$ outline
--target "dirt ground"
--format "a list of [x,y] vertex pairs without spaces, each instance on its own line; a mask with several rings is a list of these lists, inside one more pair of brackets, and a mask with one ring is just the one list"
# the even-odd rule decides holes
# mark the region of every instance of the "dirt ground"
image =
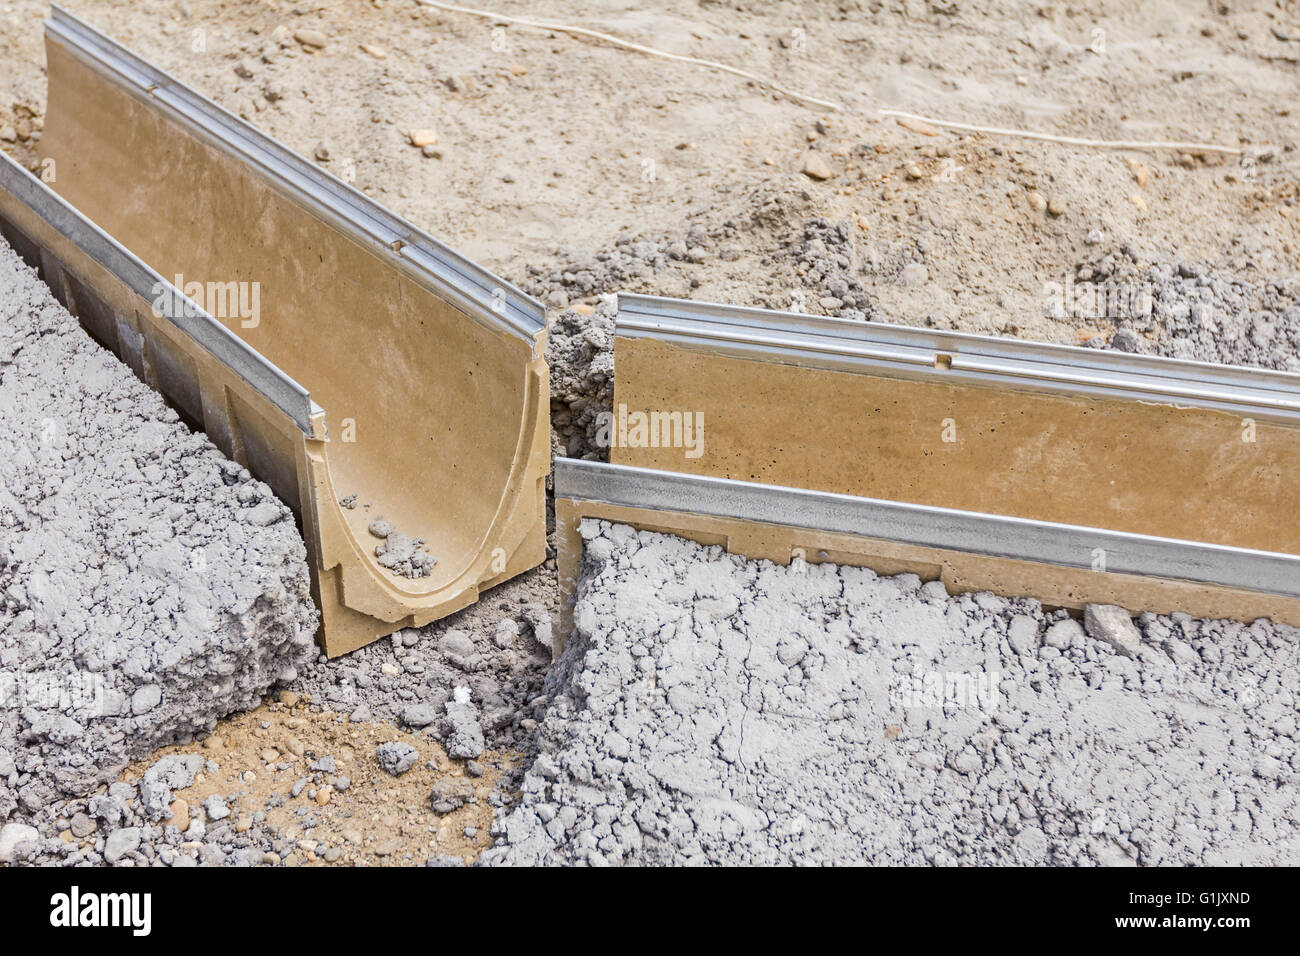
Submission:
[[[744,79],[544,30],[505,25],[404,0],[69,0],[66,8],[452,246],[557,305],[594,302],[616,289],[835,314],[843,303],[808,277],[809,248],[836,239],[877,320],[1074,343],[1104,332],[1104,319],[1055,314],[1045,307],[1045,285],[1072,281],[1083,264],[1125,248],[1136,262],[1191,262],[1244,275],[1294,274],[1300,265],[1300,125],[1300,10],[1295,3],[1109,0],[1090,4],[948,0],[888,2],[663,2],[650,9],[614,2],[492,0],[493,11],[579,25],[666,51],[730,63],[844,108],[832,111],[778,95]],[[228,720],[217,735],[235,743],[212,786],[225,792],[229,772],[253,770],[258,786],[284,789],[294,771],[263,775],[258,761],[287,719],[299,720],[329,748],[351,747],[360,765],[353,791],[332,796],[330,828],[309,839],[341,850],[335,861],[390,862],[443,852],[471,859],[488,841],[486,802],[457,810],[452,828],[429,819],[428,788],[443,771],[436,745],[381,724],[352,724],[309,708],[290,716],[279,706]],[[0,6],[0,147],[30,164],[37,158],[44,111],[43,1],[15,0]],[[1197,141],[1240,148],[1242,157],[1192,151],[1113,151],[900,125],[882,107],[954,121],[1104,139]],[[669,266],[610,277],[600,264],[629,239],[681,243]],[[401,737],[421,748],[420,766],[394,785],[372,771],[374,743]],[[550,570],[540,569],[504,587],[531,600],[554,587]],[[567,287],[559,300],[550,274],[590,271],[602,281]],[[455,627],[492,630],[487,610],[471,608],[451,620]],[[413,146],[412,130],[434,130],[436,144]],[[358,822],[367,828],[360,848],[342,836]],[[325,862],[312,846],[295,859]],[[294,820],[268,821],[285,833]]]
[[[480,777],[467,776],[464,762],[451,760],[436,742],[385,723],[350,723],[346,715],[312,710],[307,699],[281,693],[278,700],[229,719],[200,744],[166,748],[127,769],[119,778],[125,782],[137,781],[157,759],[171,753],[197,753],[212,762],[206,772],[198,774],[192,786],[176,792],[173,812],[162,825],[180,827],[213,794],[226,801],[236,833],[253,830],[266,841],[267,861],[279,865],[413,865],[437,856],[454,856],[471,863],[492,842],[489,833],[494,810],[487,800],[503,773],[514,765],[516,755],[485,754],[480,763],[484,771]],[[406,743],[420,752],[414,767],[397,777],[382,770],[375,756],[375,747],[390,742]],[[435,814],[429,799],[430,790],[441,780],[453,792],[461,791],[467,802],[448,814]],[[317,785],[312,767],[327,757],[334,767]],[[273,845],[287,841],[294,845],[283,858],[270,852]],[[199,843],[179,846],[179,853],[198,851]]]
[[[620,235],[683,238],[693,226],[717,233],[730,223],[724,253],[625,285],[666,294],[824,311],[818,295],[802,300],[798,259],[780,255],[814,217],[848,223],[875,319],[1066,341],[1087,338],[1092,331],[1044,313],[1043,284],[1063,281],[1097,250],[1129,246],[1141,257],[1280,273],[1300,260],[1296,96],[1300,58],[1300,15],[1294,2],[1106,2],[1084,5],[1001,2],[662,3],[649,10],[616,3],[498,2],[494,11],[580,25],[673,52],[739,65],[797,91],[845,105],[833,112],[774,95],[744,79],[551,33],[421,6],[416,0],[281,2],[72,0],[67,7],[204,93],[510,280],[609,250]],[[0,123],[16,135],[4,147],[30,160],[43,103],[42,2],[14,2],[2,9],[0,66],[13,92],[0,105]],[[1248,150],[1245,167],[1233,157],[1095,150],[1002,137],[918,133],[874,112],[891,107],[952,120],[1096,138],[1211,142]],[[814,179],[802,171],[811,152],[829,165],[830,178]],[[412,129],[434,129],[439,141],[426,151],[410,144]],[[294,39],[305,30],[324,34],[323,49]]]

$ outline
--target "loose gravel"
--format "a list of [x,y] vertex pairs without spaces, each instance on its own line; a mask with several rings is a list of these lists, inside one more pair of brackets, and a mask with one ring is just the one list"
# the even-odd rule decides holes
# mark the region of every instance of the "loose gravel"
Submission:
[[557,456],[591,460],[609,460],[608,441],[601,442],[601,414],[608,415],[613,405],[614,375],[614,326],[617,309],[616,299],[611,297],[601,301],[592,311],[583,312],[567,308],[551,320],[546,357],[551,376],[552,449]]
[[1300,275],[1261,275],[1251,268],[1230,272],[1212,270],[1199,263],[1189,261],[1141,263],[1131,249],[1126,247],[1077,266],[1073,284],[1048,297],[1047,310],[1084,319],[1103,318],[1116,326],[1109,337],[1099,337],[1088,343],[1134,353],[1300,372]]
[[542,684],[551,656],[551,615],[548,607],[536,601],[512,602],[506,589],[485,594],[477,616],[436,622],[422,629],[405,629],[333,661],[323,660],[286,688],[311,697],[313,706],[347,714],[353,722],[388,722],[434,739],[456,757],[475,758],[486,749],[528,752],[538,722],[531,716],[543,711]]
[[1119,609],[1091,608],[1084,623],[1036,602],[981,593],[949,596],[940,583],[840,566],[755,562],[676,538],[588,520],[581,527],[586,547],[573,635],[546,684],[553,701],[538,734],[539,755],[523,780],[521,804],[497,816],[497,845],[480,859],[493,864],[1294,864],[1300,860],[1296,677],[1300,672],[1300,630],[1263,621],[1250,624],[1145,614],[1135,623]]

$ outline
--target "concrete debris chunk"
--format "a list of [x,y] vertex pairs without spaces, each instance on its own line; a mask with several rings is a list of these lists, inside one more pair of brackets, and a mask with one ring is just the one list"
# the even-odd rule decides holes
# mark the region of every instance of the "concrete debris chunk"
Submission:
[[446,703],[445,732],[445,744],[447,752],[452,757],[462,759],[471,759],[481,757],[485,749],[485,740],[477,709],[470,699],[469,688],[461,686],[456,688],[452,699]]
[[134,715],[144,715],[159,705],[162,699],[162,691],[158,685],[151,684],[140,688],[133,694],[131,701],[131,710]]
[[21,844],[39,840],[39,833],[34,827],[17,822],[6,824],[0,831],[0,863],[8,864],[14,862],[16,849]]
[[106,839],[104,854],[104,860],[110,864],[115,864],[128,854],[134,852],[140,848],[142,837],[142,831],[138,826],[113,830]]
[[310,768],[314,771],[318,771],[323,773],[332,774],[338,770],[335,758],[331,755],[325,755],[314,761],[310,764]]
[[213,794],[203,801],[202,805],[205,813],[210,821],[219,821],[230,816],[231,812],[225,800],[217,794]]
[[1093,638],[1111,646],[1119,653],[1128,657],[1135,657],[1141,646],[1141,634],[1126,609],[1111,605],[1089,605],[1085,608],[1084,625],[1088,634]]
[[439,815],[445,815],[452,812],[468,803],[473,797],[473,786],[471,781],[465,778],[457,777],[441,777],[433,786],[431,793],[431,803],[433,811]]
[[1018,615],[1012,619],[1008,628],[1008,642],[1013,651],[1022,655],[1032,653],[1038,646],[1038,621],[1028,615]]
[[438,715],[433,705],[426,703],[408,705],[402,712],[402,720],[406,725],[417,729],[425,727],[435,722]]
[[383,543],[376,547],[375,554],[380,565],[404,577],[413,579],[427,577],[432,571],[437,562],[427,551],[423,550],[423,540],[414,538],[400,532],[395,531],[388,534]]
[[1059,650],[1064,650],[1083,637],[1084,629],[1074,618],[1066,618],[1050,626],[1044,634],[1044,644]]
[[192,784],[197,773],[202,770],[205,762],[203,756],[172,754],[159,759],[144,774],[140,783],[140,798],[146,812],[151,820],[159,820],[168,813],[174,791],[186,788]]
[[88,802],[88,813],[94,818],[102,821],[110,828],[116,828],[122,820],[125,810],[123,802],[117,797],[110,794],[92,796]]
[[380,745],[376,748],[376,757],[382,769],[393,776],[399,776],[413,767],[419,756],[418,750],[408,744],[401,742],[388,742]]
[[463,670],[471,670],[477,652],[472,638],[466,631],[458,629],[447,630],[438,643],[438,648],[445,657],[452,663]]

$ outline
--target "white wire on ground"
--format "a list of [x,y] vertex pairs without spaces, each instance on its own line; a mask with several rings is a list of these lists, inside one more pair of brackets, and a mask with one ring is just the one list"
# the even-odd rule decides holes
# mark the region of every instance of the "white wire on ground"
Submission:
[[[576,26],[509,16],[432,0],[416,0],[416,4],[462,14],[539,29],[587,37],[637,52],[674,61],[688,63],[746,78],[788,97],[836,111],[844,109],[841,104],[789,90],[764,77],[711,60],[671,53],[620,39],[612,35]],[[1244,152],[1238,148],[1214,144],[1187,142],[1097,140],[1008,128],[985,126],[949,121],[891,109],[879,109],[880,115],[914,120],[947,129],[1036,140],[1061,144],[1104,149],[1123,149],[1143,151],[1168,150],[1190,153],[1212,152],[1239,156]]]
[[1148,151],[1155,150],[1174,150],[1188,153],[1211,152],[1242,155],[1242,149],[1222,145],[1188,142],[1160,142],[1100,140],[1065,136],[1014,129],[983,126],[947,121],[891,109],[879,109],[881,115],[917,120],[934,126],[964,131],[1032,139],[1088,147],[1111,149],[1124,149]]
[[667,52],[626,41],[605,33],[574,26],[515,17],[429,0],[415,0],[421,5],[534,28],[588,37],[641,53],[670,60],[692,64],[728,73],[748,79],[788,97],[836,111],[843,109],[841,104],[806,95],[780,86],[769,79],[719,62]]

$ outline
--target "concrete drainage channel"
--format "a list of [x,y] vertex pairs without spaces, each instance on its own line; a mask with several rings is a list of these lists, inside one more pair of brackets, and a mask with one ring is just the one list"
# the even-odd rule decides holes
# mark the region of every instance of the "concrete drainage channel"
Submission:
[[[0,581],[3,667],[23,675],[0,729],[0,857],[6,862],[147,864],[349,862],[540,864],[913,863],[1189,864],[1298,862],[1294,677],[1300,670],[1300,547],[1286,482],[1296,467],[1300,376],[624,296],[613,337],[612,464],[557,460],[553,479],[560,594],[543,601],[521,573],[544,559],[546,342],[537,305],[56,8],[48,32],[55,193],[10,163],[0,167],[6,314],[0,348]],[[268,246],[242,248],[216,217],[163,217],[185,235],[164,234],[132,213],[181,196],[170,156],[209,170],[239,222],[262,216]],[[408,461],[384,431],[384,389],[409,396],[412,383],[438,383],[427,416],[401,423],[447,444],[431,459],[453,485],[426,482],[422,440]],[[265,324],[214,314],[158,274],[264,283]],[[503,619],[486,632],[427,626],[473,601],[500,602]],[[404,577],[382,560],[398,534],[421,538],[432,559]],[[384,336],[360,393],[329,367]],[[628,440],[627,420],[672,415],[668,441]],[[306,270],[280,252],[305,233],[331,267]],[[141,176],[114,142],[144,137],[158,167]],[[356,328],[354,308],[389,286],[372,326]],[[89,141],[118,160],[85,167],[71,144]],[[87,337],[76,321],[172,402],[172,409]],[[307,319],[330,323],[334,354],[302,330]],[[325,317],[292,304],[324,283]],[[330,663],[313,661],[318,622]],[[158,288],[182,309],[150,309]],[[949,420],[963,440],[934,446]],[[389,835],[371,848],[367,817]],[[426,355],[426,339],[463,356]],[[217,718],[256,707],[216,733]],[[356,448],[333,430],[358,425]],[[392,807],[398,790],[421,807]]]
[[[183,289],[169,291],[168,309],[223,321],[276,373],[299,384],[298,406],[289,413],[254,388],[239,366],[168,333],[176,323],[141,317],[137,333],[156,368],[156,384],[226,451],[269,483],[298,514],[309,554],[326,652],[340,655],[404,627],[421,626],[474,602],[480,591],[541,563],[545,555],[546,395],[544,316],[538,303],[307,162],[57,7],[46,28],[50,118],[41,147],[57,171],[53,195],[39,196],[37,214],[63,200]],[[190,187],[196,176],[209,185],[197,195]]]

